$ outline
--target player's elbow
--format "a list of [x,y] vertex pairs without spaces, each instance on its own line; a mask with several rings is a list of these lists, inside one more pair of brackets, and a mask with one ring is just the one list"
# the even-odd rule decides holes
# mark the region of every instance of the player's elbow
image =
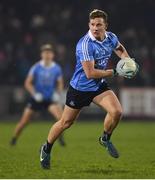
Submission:
[[27,85],[28,87],[27,83],[28,84],[26,80],[24,83],[25,90],[26,88],[27,90]]
[[28,90],[30,86],[30,83],[26,80],[24,84],[25,89]]
[[90,71],[89,70],[86,74],[87,79],[92,79],[94,77],[92,72]]
[[91,79],[91,76],[88,74],[86,74],[87,79]]

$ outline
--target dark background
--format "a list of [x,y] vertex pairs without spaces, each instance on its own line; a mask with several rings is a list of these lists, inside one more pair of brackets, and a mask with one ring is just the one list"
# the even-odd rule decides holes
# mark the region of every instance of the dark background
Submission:
[[[75,46],[79,38],[85,34],[88,30],[88,13],[95,8],[98,8],[106,11],[109,16],[109,25],[108,30],[113,32],[118,36],[120,41],[125,45],[131,56],[136,58],[140,65],[141,70],[137,78],[127,83],[127,85],[131,85],[146,86],[154,86],[155,82],[153,78],[155,74],[154,70],[155,48],[155,1],[151,0],[146,1],[142,0],[136,0],[132,1],[126,0],[105,1],[75,0],[60,0],[56,1],[46,0],[28,0],[24,1],[18,0],[11,1],[7,0],[1,0],[0,3],[0,84],[23,84],[27,72],[31,65],[39,59],[39,48],[41,44],[49,42],[55,44],[57,53],[57,61],[62,65],[64,72],[64,76],[67,84],[71,76],[74,69],[75,58],[74,54],[75,50]],[[116,61],[114,57],[113,62]]]
[[[102,9],[108,13],[109,17],[108,23],[109,23],[108,31],[111,31],[117,35],[120,41],[127,49],[131,57],[134,57],[140,66],[140,71],[134,80],[125,80],[118,78],[114,80],[109,80],[113,88],[118,90],[122,87],[154,87],[155,85],[155,35],[155,0],[144,1],[146,0],[108,0],[110,1],[100,0],[96,1],[90,0],[59,0],[55,1],[49,0],[0,0],[0,79],[1,91],[6,92],[15,87],[23,88],[23,84],[28,71],[33,64],[40,59],[39,54],[40,56],[39,47],[44,43],[51,43],[55,45],[57,62],[62,66],[65,80],[65,87],[67,87],[70,79],[74,70],[75,60],[75,47],[77,42],[88,30],[88,16],[90,11],[96,8]],[[114,67],[118,59],[115,55],[113,55],[109,64],[109,65]],[[15,91],[15,94],[18,94],[21,99],[22,93],[21,91]],[[0,95],[9,97],[9,102],[13,95]],[[6,99],[1,99],[1,103],[3,106]]]

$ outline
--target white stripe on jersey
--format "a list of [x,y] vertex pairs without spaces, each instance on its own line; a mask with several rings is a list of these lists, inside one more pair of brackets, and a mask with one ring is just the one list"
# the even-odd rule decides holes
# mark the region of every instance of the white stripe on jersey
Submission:
[[88,59],[87,58],[86,55],[87,57],[85,49],[86,48],[85,45],[85,43],[88,38],[88,36],[86,35],[82,43],[82,49],[84,60]]
[[89,55],[88,49],[88,45],[89,37],[88,37],[85,43],[85,51],[87,56],[86,61],[90,60]]
[[82,49],[84,60],[85,61],[89,61],[90,60],[88,50],[88,42],[90,38],[88,35],[86,35],[82,43]]

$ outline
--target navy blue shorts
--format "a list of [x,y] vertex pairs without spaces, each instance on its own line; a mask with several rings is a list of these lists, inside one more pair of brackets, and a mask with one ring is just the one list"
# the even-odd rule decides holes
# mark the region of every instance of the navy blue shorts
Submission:
[[41,102],[39,102],[35,101],[35,99],[31,97],[28,102],[27,105],[27,107],[33,110],[34,111],[40,111],[47,110],[47,108],[51,105],[56,103],[54,102],[53,102],[50,100],[45,100]]
[[89,106],[90,104],[96,96],[108,90],[110,90],[110,88],[106,82],[105,81],[97,91],[80,91],[75,89],[71,86],[69,86],[66,97],[66,105],[74,109],[80,109],[85,106]]

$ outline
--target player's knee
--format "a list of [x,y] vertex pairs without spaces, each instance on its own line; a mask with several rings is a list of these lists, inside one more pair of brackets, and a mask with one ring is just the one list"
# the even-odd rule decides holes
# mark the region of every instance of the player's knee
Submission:
[[74,121],[68,120],[64,122],[64,129],[66,129],[70,127],[73,123],[73,122]]
[[26,125],[23,123],[19,123],[17,126],[18,129],[23,129]]
[[66,129],[70,127],[73,123],[73,121],[69,119],[63,119],[65,120],[61,120],[61,124],[63,129]]
[[121,108],[115,108],[111,113],[111,114],[114,118],[121,119],[123,112]]

